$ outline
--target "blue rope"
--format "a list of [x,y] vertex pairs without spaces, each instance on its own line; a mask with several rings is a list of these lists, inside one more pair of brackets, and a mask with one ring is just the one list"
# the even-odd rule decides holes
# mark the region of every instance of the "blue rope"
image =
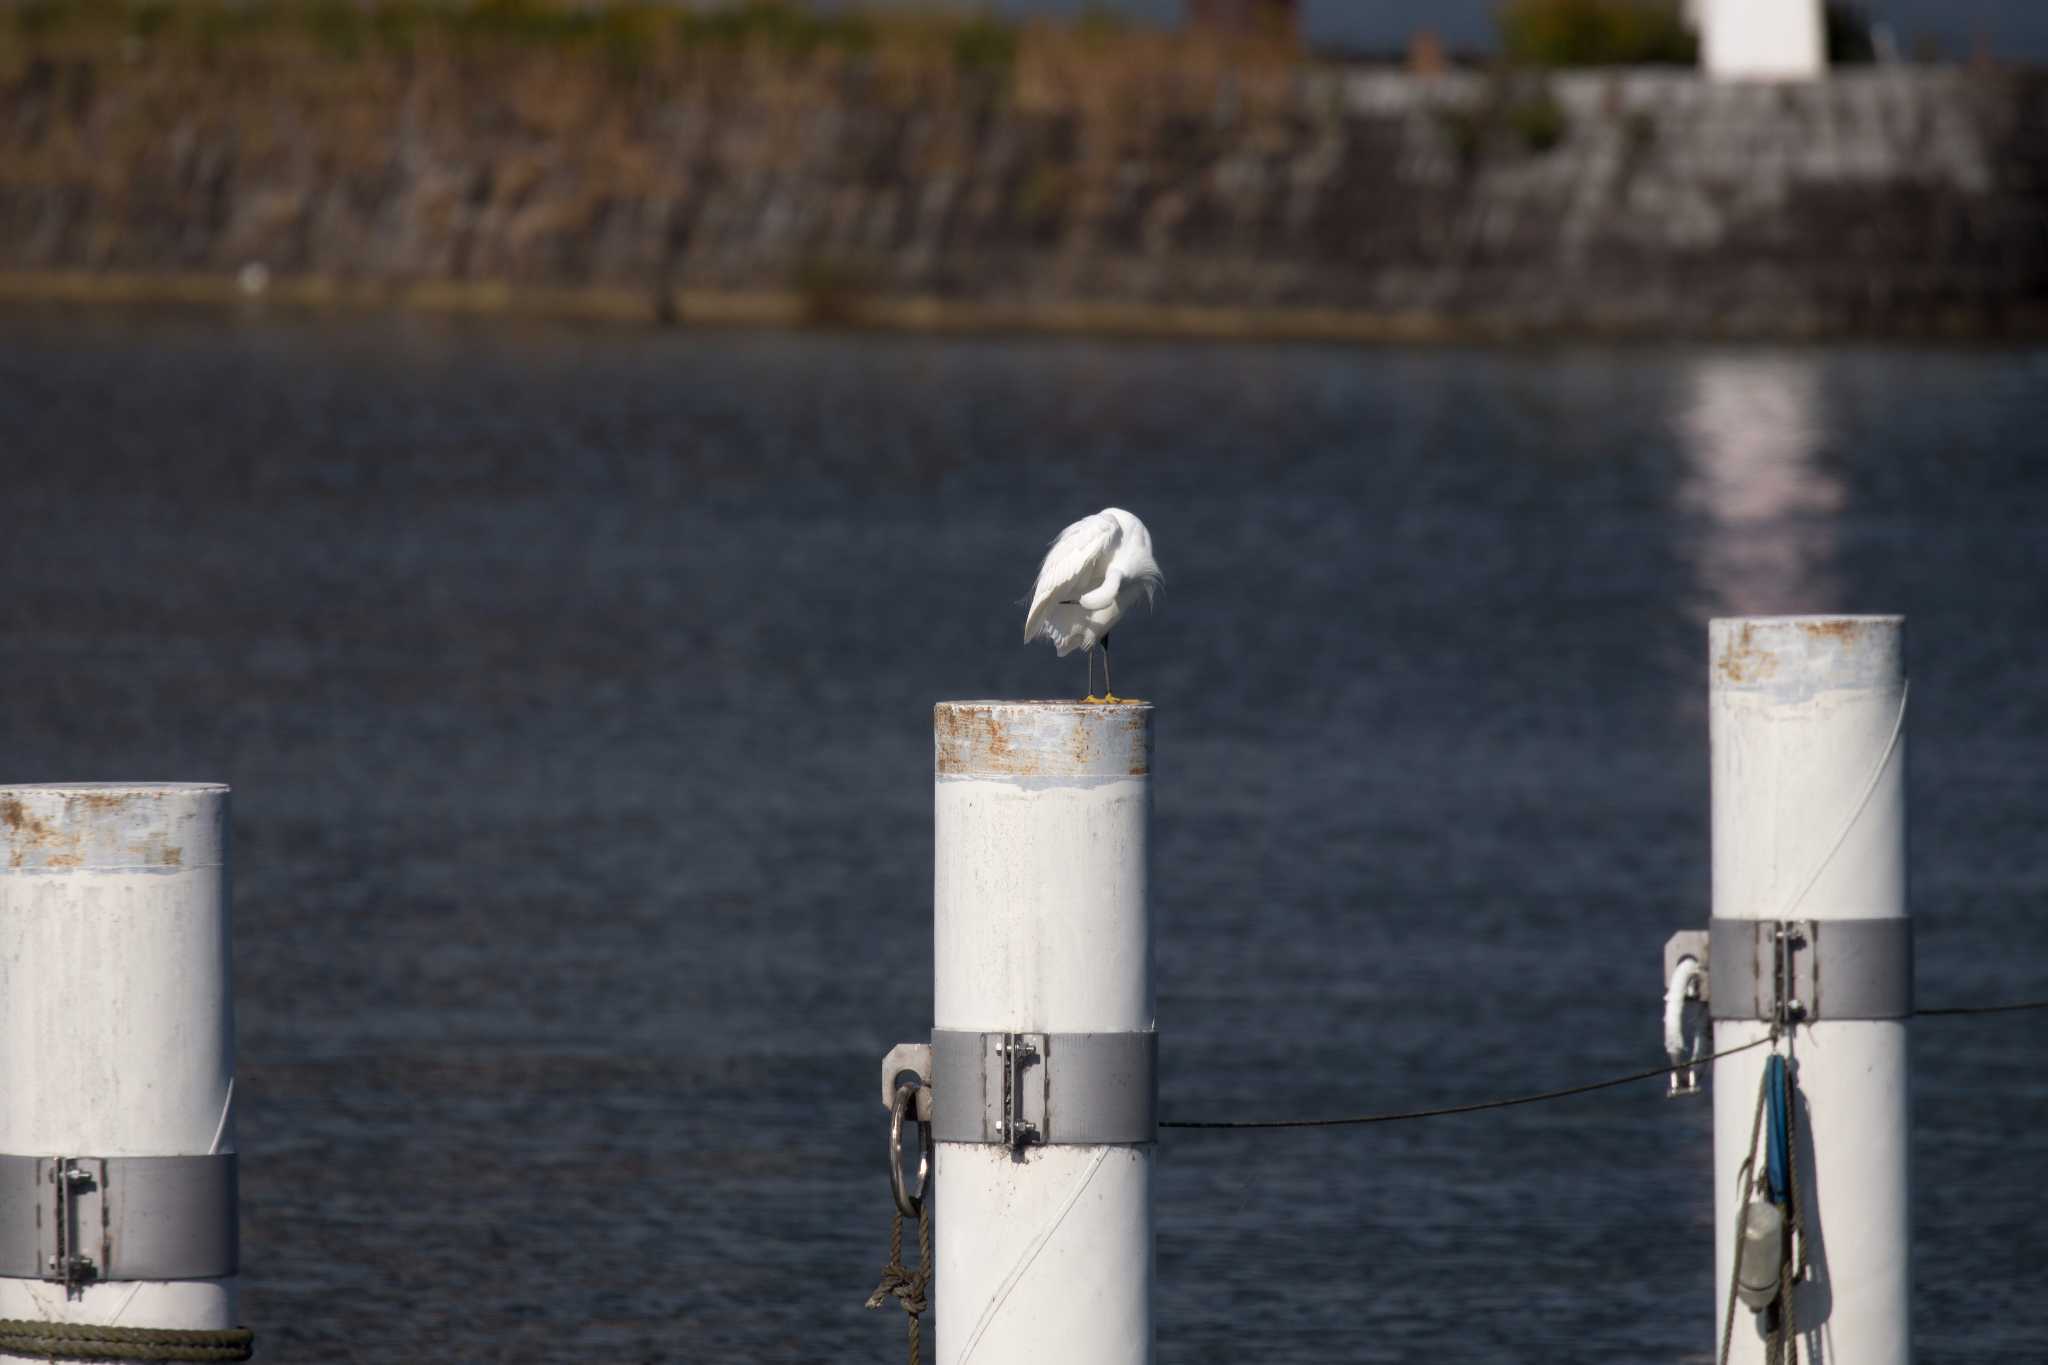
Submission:
[[1787,1067],[1783,1056],[1774,1054],[1766,1062],[1765,1083],[1768,1098],[1767,1179],[1769,1197],[1773,1203],[1783,1206],[1789,1201],[1789,1154],[1788,1147],[1790,1091]]

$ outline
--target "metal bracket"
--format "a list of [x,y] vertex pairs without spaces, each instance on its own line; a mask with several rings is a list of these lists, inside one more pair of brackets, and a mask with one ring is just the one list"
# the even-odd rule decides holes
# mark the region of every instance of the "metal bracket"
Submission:
[[1786,921],[1715,918],[1710,922],[1709,973],[1713,986],[1709,1009],[1714,1019],[1751,1019],[1788,1025],[1826,1020],[1904,1019],[1913,1012],[1913,950],[1910,918],[1897,917]]
[[934,1135],[939,1141],[1002,1144],[1017,1152],[1030,1145],[1089,1145],[1146,1143],[1156,1138],[1157,1035],[1152,1032],[1110,1033],[976,1032],[937,1030],[932,1037]]
[[1663,953],[1663,981],[1668,983],[1676,972],[1681,961],[1687,957],[1693,958],[1699,965],[1699,975],[1688,998],[1702,1002],[1710,1000],[1711,972],[1710,968],[1709,933],[1704,930],[1689,930],[1675,932],[1665,943]]
[[1000,1034],[995,1046],[995,1065],[1001,1076],[1002,1099],[998,1111],[996,1137],[1015,1151],[1040,1139],[1046,1103],[1046,1072],[1041,1063],[1044,1057],[1045,1035],[1013,1033]]
[[230,1153],[206,1156],[102,1157],[0,1155],[0,1276],[60,1282],[75,1296],[88,1284],[105,1281],[218,1279],[235,1275],[239,1269],[237,1157]]
[[[887,1152],[890,1181],[895,1204],[902,1217],[918,1217],[932,1170],[932,1047],[928,1044],[907,1043],[894,1046],[884,1057],[881,1069],[881,1089],[883,1104],[891,1115]],[[902,1126],[907,1117],[918,1122],[919,1154],[916,1191],[909,1189],[902,1167]]]
[[101,1187],[95,1180],[96,1173],[103,1182],[104,1170],[93,1172],[86,1163],[60,1158],[48,1163],[48,1178],[53,1186],[55,1211],[50,1224],[54,1235],[54,1249],[46,1255],[43,1278],[64,1282],[69,1296],[77,1296],[85,1285],[98,1277],[98,1262],[78,1250],[87,1240],[89,1224],[83,1224],[78,1216],[84,1195]]
[[[1667,1098],[1676,1098],[1701,1093],[1698,1065],[1702,1052],[1705,1026],[1691,1037],[1689,1049],[1684,1035],[1685,1005],[1688,1001],[1704,1008],[1709,996],[1709,934],[1703,930],[1675,932],[1664,945],[1664,960],[1666,1049],[1673,1066],[1668,1079]],[[1668,992],[1679,979],[1681,965],[1689,961],[1694,967],[1680,1000],[1675,1007]]]
[[917,1090],[915,1117],[919,1123],[928,1124],[932,1121],[933,1105],[932,1077],[933,1071],[933,1050],[930,1044],[916,1043],[897,1044],[884,1057],[881,1069],[881,1094],[883,1107],[893,1113],[895,1106],[895,1092],[898,1085],[904,1083],[906,1077],[913,1077]]

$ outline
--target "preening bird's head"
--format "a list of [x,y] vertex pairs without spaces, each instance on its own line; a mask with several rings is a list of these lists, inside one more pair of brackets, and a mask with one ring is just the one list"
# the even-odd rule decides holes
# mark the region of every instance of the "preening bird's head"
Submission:
[[1109,507],[1102,513],[1116,520],[1123,531],[1117,553],[1117,565],[1127,580],[1141,585],[1145,592],[1148,605],[1154,604],[1165,583],[1163,573],[1154,556],[1152,540],[1148,528],[1135,514],[1121,508]]

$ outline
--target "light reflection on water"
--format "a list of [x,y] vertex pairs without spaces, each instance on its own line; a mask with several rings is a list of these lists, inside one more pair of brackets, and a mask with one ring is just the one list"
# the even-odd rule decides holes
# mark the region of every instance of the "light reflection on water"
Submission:
[[1831,427],[1819,353],[1801,351],[1750,356],[1722,354],[1703,357],[1685,367],[1687,398],[1676,425],[1687,471],[1678,489],[1679,505],[1700,523],[1690,538],[1702,607],[1699,617],[1826,612],[1847,610],[1835,564],[1837,519],[1849,498],[1846,482],[1826,464],[1824,445]]
[[[2041,358],[2002,352],[1349,350],[673,333],[373,320],[225,325],[207,316],[91,314],[0,322],[1,511],[0,747],[10,780],[159,775],[235,782],[247,1313],[277,1361],[362,1360],[366,1330],[420,1359],[831,1360],[893,1358],[902,1324],[864,1311],[888,1230],[874,1065],[930,1023],[929,704],[941,696],[1058,694],[1080,678],[1016,641],[1020,594],[1047,538],[1081,511],[1124,504],[1148,518],[1172,585],[1162,608],[1119,634],[1118,679],[1160,705],[1154,836],[1164,1108],[1170,1115],[1321,1114],[1454,1102],[1628,1072],[1659,1061],[1656,954],[1668,932],[1706,918],[1705,614],[1746,610],[1902,610],[1912,618],[1919,989],[1930,1002],[2041,995],[2048,980],[2048,708],[2048,478]],[[1646,1087],[1492,1115],[1358,1131],[1173,1136],[1159,1163],[1161,1359],[1673,1362],[1713,1343],[1708,1111]],[[2042,1020],[1915,1026],[1919,1322],[1944,1362],[2012,1361],[2048,1337],[2048,1301],[2027,1293],[2048,1258]]]

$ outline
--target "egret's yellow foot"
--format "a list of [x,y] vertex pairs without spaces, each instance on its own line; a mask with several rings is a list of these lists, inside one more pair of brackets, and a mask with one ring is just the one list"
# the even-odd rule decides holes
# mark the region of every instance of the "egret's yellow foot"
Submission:
[[1107,693],[1098,700],[1105,704],[1119,703],[1126,699],[1119,698],[1112,693]]
[[1092,704],[1098,704],[1106,700],[1090,694],[1081,699],[1083,703]]

